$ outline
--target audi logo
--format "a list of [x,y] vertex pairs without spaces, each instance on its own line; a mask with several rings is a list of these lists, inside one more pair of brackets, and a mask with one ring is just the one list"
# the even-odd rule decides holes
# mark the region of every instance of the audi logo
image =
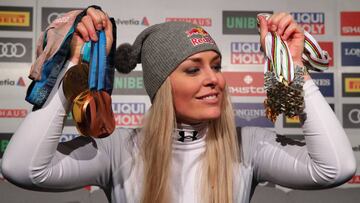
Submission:
[[349,120],[353,123],[355,124],[359,124],[360,122],[360,109],[353,109],[349,112],[348,116]]
[[50,13],[48,16],[47,20],[48,24],[50,24],[56,19],[61,17],[66,13],[62,13],[52,12],[54,13]]
[[26,48],[24,44],[20,43],[9,43],[11,42],[6,43],[0,42],[0,57],[5,57],[9,58],[12,57],[19,58],[23,57],[26,53]]

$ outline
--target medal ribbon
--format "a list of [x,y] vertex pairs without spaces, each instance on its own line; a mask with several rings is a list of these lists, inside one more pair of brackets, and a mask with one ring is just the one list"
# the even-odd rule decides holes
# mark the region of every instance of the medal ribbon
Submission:
[[[280,38],[275,32],[268,32],[265,38],[265,53],[267,60],[265,61],[264,72],[265,73],[268,71],[273,71],[278,81],[283,83],[286,85],[293,81],[294,77],[294,66],[290,52],[287,43]],[[304,31],[305,39],[304,47],[304,51],[302,55],[302,60],[307,69],[310,69],[316,71],[323,71],[328,69],[329,61],[330,57],[327,51],[321,49],[320,45],[317,42],[308,32]],[[259,14],[264,16],[267,19],[271,16],[268,14]]]

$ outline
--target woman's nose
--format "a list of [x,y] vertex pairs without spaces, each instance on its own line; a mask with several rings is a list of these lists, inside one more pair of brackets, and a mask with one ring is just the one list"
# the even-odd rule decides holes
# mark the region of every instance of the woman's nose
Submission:
[[218,83],[218,77],[216,72],[210,67],[211,68],[207,68],[205,72],[204,82],[204,86],[206,86],[215,87]]

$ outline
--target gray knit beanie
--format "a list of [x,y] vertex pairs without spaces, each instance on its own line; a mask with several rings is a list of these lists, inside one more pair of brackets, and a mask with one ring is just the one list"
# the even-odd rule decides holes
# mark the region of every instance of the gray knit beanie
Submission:
[[165,23],[157,24],[149,27],[140,33],[137,37],[133,45],[127,44],[120,45],[116,50],[115,65],[117,70],[122,73],[128,73],[136,67],[137,63],[142,63],[144,86],[152,102],[157,91],[166,79],[176,68],[180,63],[190,56],[196,53],[209,50],[213,50],[220,54],[220,51],[212,38],[204,29],[194,24],[183,22],[167,22]]

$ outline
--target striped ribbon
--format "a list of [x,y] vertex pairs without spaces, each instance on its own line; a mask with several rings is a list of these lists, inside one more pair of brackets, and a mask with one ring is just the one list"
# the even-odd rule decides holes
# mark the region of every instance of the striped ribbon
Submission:
[[[281,39],[275,32],[268,32],[265,38],[265,54],[267,58],[264,69],[264,74],[268,71],[273,71],[278,81],[286,85],[290,83],[294,78],[294,66],[290,51],[286,42]],[[305,39],[304,47],[304,51],[302,55],[302,60],[304,65],[308,70],[312,70],[320,72],[328,69],[330,56],[327,51],[323,50],[314,38],[308,32],[304,31]],[[270,16],[270,14],[258,14],[264,16],[267,20]]]

